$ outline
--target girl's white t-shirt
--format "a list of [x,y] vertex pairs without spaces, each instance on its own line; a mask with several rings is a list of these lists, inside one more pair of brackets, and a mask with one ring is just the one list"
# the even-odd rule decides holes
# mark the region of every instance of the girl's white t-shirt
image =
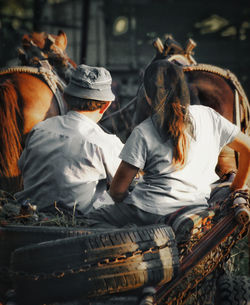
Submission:
[[215,172],[215,168],[218,160],[218,156],[222,148],[233,140],[240,130],[237,126],[233,124],[211,108],[199,105],[191,105],[189,110],[193,123],[195,131],[195,139],[191,138],[187,161],[184,169],[176,170],[172,163],[173,151],[173,146],[171,140],[163,141],[153,123],[152,118],[148,118],[136,127],[128,139],[120,155],[122,160],[143,170],[145,175],[138,183],[130,194],[124,200],[125,203],[134,205],[147,212],[160,215],[167,215],[186,205],[202,205],[207,206],[207,201],[211,191],[210,185],[219,178]]

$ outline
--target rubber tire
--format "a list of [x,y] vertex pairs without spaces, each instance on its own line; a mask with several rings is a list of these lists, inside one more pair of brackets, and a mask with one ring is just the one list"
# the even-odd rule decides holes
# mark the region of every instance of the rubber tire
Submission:
[[65,237],[87,234],[91,234],[92,232],[96,232],[96,230],[83,228],[71,227],[45,227],[43,226],[39,227],[35,226],[15,225],[8,225],[10,226],[0,227],[0,292],[0,299],[3,299],[7,290],[11,288],[11,282],[9,276],[8,269],[9,271],[11,253],[16,249],[27,245],[58,239]]
[[223,275],[218,279],[217,284],[215,300],[215,305],[249,305],[250,303],[250,277],[244,276],[235,276]]
[[[170,227],[163,225],[113,230],[107,233],[100,233],[84,236],[74,237],[42,243],[17,249],[12,256],[12,269],[15,273],[13,280],[14,286],[17,296],[18,304],[32,305],[79,299],[129,291],[146,285],[153,285],[170,281],[177,273],[179,266],[179,260],[174,233]],[[159,248],[154,252],[143,252],[153,247]],[[132,256],[130,255],[138,251],[143,253]],[[80,272],[72,272],[68,270],[78,270],[82,268]],[[35,278],[41,272],[44,276]],[[54,272],[60,276],[50,276]]]

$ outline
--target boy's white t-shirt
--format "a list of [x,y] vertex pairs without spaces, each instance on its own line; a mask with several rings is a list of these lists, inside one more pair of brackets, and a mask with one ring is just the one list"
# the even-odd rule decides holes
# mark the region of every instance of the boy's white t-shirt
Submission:
[[215,172],[215,168],[218,160],[218,156],[222,148],[233,140],[240,130],[237,126],[233,124],[211,108],[199,105],[193,105],[188,107],[194,125],[195,133],[195,139],[191,138],[187,162],[183,169],[178,170],[172,165],[173,147],[171,140],[163,141],[153,123],[152,118],[148,118],[135,128],[126,143],[120,155],[122,160],[143,170],[145,174],[135,187],[131,193],[125,198],[124,202],[128,204],[132,204],[143,210],[154,214],[165,215],[169,214],[184,206],[194,204],[207,206],[207,200],[210,194],[210,184],[214,182],[219,178]]
[[106,133],[93,121],[85,115],[75,111],[69,111],[65,116],[55,116],[37,124],[30,133],[26,143],[26,146],[19,160],[19,164],[23,177],[24,189],[14,195],[21,202],[27,199],[31,199],[41,209],[49,205],[53,206],[55,202],[60,203],[70,208],[76,207],[77,210],[83,213],[89,212],[93,206],[110,203],[110,197],[106,193],[107,183],[111,181],[120,163],[119,154],[124,145],[117,136]]

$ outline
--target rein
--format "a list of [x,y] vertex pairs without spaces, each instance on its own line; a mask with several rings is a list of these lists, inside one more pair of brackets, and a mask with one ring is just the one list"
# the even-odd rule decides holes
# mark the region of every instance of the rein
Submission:
[[135,102],[136,102],[137,98],[137,96],[135,97],[124,106],[118,110],[106,116],[104,117],[106,118],[102,118],[100,123],[101,123],[106,120],[121,113],[129,107]]

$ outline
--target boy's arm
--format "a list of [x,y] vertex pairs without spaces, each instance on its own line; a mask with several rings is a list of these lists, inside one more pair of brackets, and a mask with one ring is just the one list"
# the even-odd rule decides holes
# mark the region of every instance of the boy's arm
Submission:
[[110,143],[110,148],[108,149],[106,149],[99,154],[103,156],[103,165],[104,165],[107,177],[107,182],[109,186],[118,168],[121,161],[121,158],[120,160],[119,155],[124,145],[120,140],[119,138],[114,136],[113,142]]

